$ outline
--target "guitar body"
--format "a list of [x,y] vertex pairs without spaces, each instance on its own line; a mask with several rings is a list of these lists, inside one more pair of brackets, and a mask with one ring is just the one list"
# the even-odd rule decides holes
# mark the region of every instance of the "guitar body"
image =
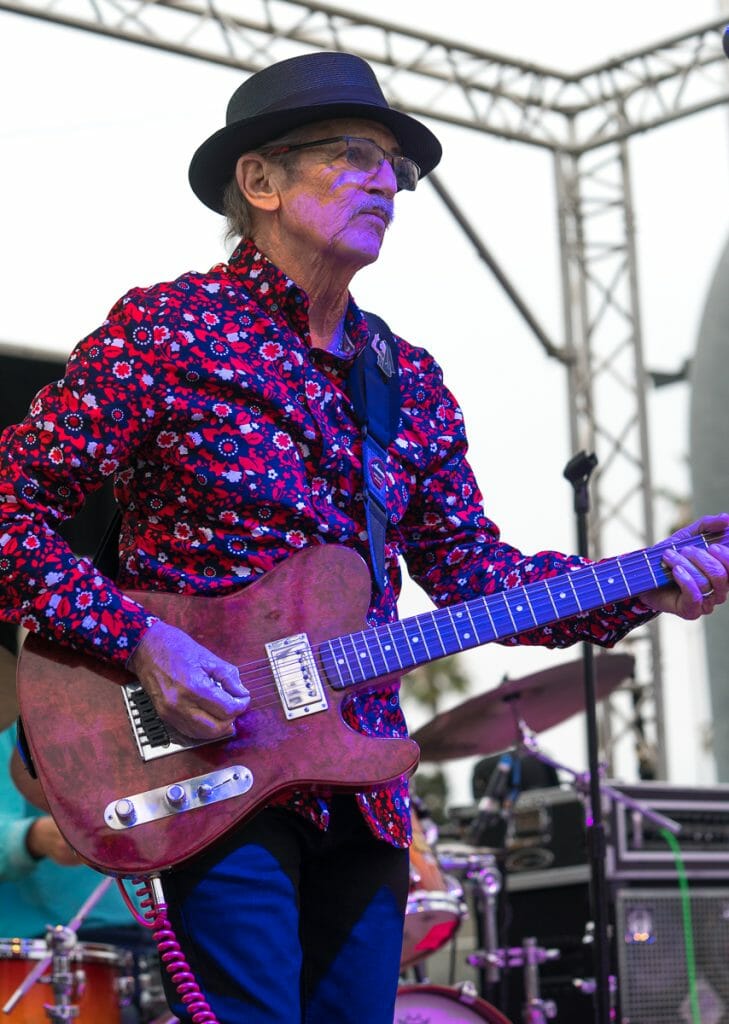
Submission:
[[[344,633],[367,629],[365,618],[370,596],[370,573],[361,558],[349,549],[328,545],[300,551],[244,590],[214,597],[129,592],[148,609],[240,668],[254,666],[257,676],[249,709],[238,719],[234,737],[145,761],[139,752],[120,685],[134,680],[131,675],[92,658],[30,635],[26,642],[18,669],[18,700],[31,753],[49,807],[64,837],[88,864],[106,873],[130,877],[162,870],[191,857],[265,806],[275,795],[296,790],[352,792],[376,788],[415,771],[419,751],[413,740],[366,737],[348,727],[341,717],[342,706],[353,694],[382,684],[382,678],[345,691],[334,690],[318,662],[329,708],[288,721],[278,695],[264,644],[305,632],[312,646]],[[104,809],[122,798],[170,786],[238,765],[251,771],[252,786],[243,794],[121,829],[107,826]]]

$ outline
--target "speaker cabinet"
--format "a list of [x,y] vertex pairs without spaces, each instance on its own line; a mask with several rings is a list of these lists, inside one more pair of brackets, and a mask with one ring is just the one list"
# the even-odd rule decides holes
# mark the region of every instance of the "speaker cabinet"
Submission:
[[[678,887],[634,887],[617,889],[615,893],[615,943],[617,955],[622,1024],[689,1024],[692,1020],[689,976],[681,896]],[[718,1024],[729,1021],[729,887],[694,886],[690,886],[690,909],[695,963],[696,987],[702,1024]]]

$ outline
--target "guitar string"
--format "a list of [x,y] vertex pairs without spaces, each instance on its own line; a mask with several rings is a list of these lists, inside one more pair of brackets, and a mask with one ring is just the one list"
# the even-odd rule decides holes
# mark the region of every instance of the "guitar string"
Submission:
[[[432,638],[438,637],[439,631],[433,617],[446,609],[438,609],[413,618],[380,625],[370,630],[357,631],[349,634],[355,654],[357,654],[355,639],[359,637],[374,668],[375,658],[370,650],[370,643],[375,636],[376,631],[386,631],[393,627],[402,632],[406,641],[408,624],[417,624],[423,637],[428,658],[445,656],[445,654],[432,655],[428,646],[428,640],[425,635],[426,630],[432,631]],[[252,696],[261,696],[269,692],[276,693],[276,683],[271,678],[271,667],[268,659],[263,658],[237,665],[241,680],[247,687]],[[582,605],[579,595],[593,594],[600,581],[595,579],[595,573],[586,572],[587,578],[582,580],[570,578],[583,573],[581,568],[572,572],[531,582],[514,589],[529,592],[529,588],[536,590],[539,584],[552,584],[547,590],[550,594],[555,584],[569,580],[570,588],[574,593],[579,610],[568,612],[565,618],[581,613]],[[698,546],[702,541],[693,537],[673,544],[664,543],[646,551],[633,552],[610,560],[630,572],[634,566],[640,565],[644,568],[649,561],[646,556],[648,551],[658,552],[675,546],[680,548]],[[505,600],[509,593],[508,589],[464,602],[476,615],[484,613],[478,610],[485,600],[501,596],[504,600],[505,610],[493,609],[493,614],[501,620],[508,623],[511,614],[516,610]],[[605,562],[584,566],[585,571],[597,568],[607,571],[612,567]],[[321,658],[333,658],[332,652],[322,652],[321,647],[332,640],[315,645]],[[402,639],[394,638],[390,632],[390,639],[395,646],[405,650]],[[534,626],[525,626],[524,630],[550,624],[545,620],[535,622]],[[378,678],[378,674],[372,675],[365,674],[360,682],[365,682],[372,679]],[[297,670],[291,669],[288,675],[288,681],[297,678]],[[398,666],[395,671],[408,672],[414,665],[409,666]],[[499,636],[505,638],[514,632],[507,629],[503,633],[499,630]],[[345,663],[351,670],[351,660],[343,650]],[[657,564],[650,569],[658,569],[665,574],[665,570]],[[361,657],[354,663],[362,668]],[[720,536],[725,540],[729,535],[728,531]],[[462,607],[464,605],[454,605],[451,609]],[[624,597],[614,600],[624,600],[628,598]],[[451,627],[455,630],[454,624],[450,621]],[[708,543],[704,536],[703,543]]]

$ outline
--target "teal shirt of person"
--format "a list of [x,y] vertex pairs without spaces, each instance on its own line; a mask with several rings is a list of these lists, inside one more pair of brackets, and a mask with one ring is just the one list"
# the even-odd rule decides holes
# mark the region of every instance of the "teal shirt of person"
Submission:
[[[26,801],[10,779],[9,765],[15,742],[15,725],[0,733],[0,938],[38,938],[44,936],[47,925],[68,924],[104,879],[103,875],[84,865],[63,866],[46,857],[37,859],[29,852],[26,842],[28,833],[35,820],[46,814]],[[129,928],[135,921],[113,882],[83,921],[83,929]]]

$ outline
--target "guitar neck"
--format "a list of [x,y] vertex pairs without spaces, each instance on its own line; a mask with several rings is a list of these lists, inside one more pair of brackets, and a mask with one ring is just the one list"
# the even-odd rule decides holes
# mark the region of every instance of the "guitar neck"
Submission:
[[346,634],[319,644],[318,652],[330,683],[337,690],[384,676],[404,673],[419,665],[491,642],[503,640],[639,594],[670,582],[671,576],[661,559],[668,548],[706,547],[713,542],[729,539],[728,531],[718,536],[698,535],[677,543],[667,542],[592,564],[549,578],[355,633]]

